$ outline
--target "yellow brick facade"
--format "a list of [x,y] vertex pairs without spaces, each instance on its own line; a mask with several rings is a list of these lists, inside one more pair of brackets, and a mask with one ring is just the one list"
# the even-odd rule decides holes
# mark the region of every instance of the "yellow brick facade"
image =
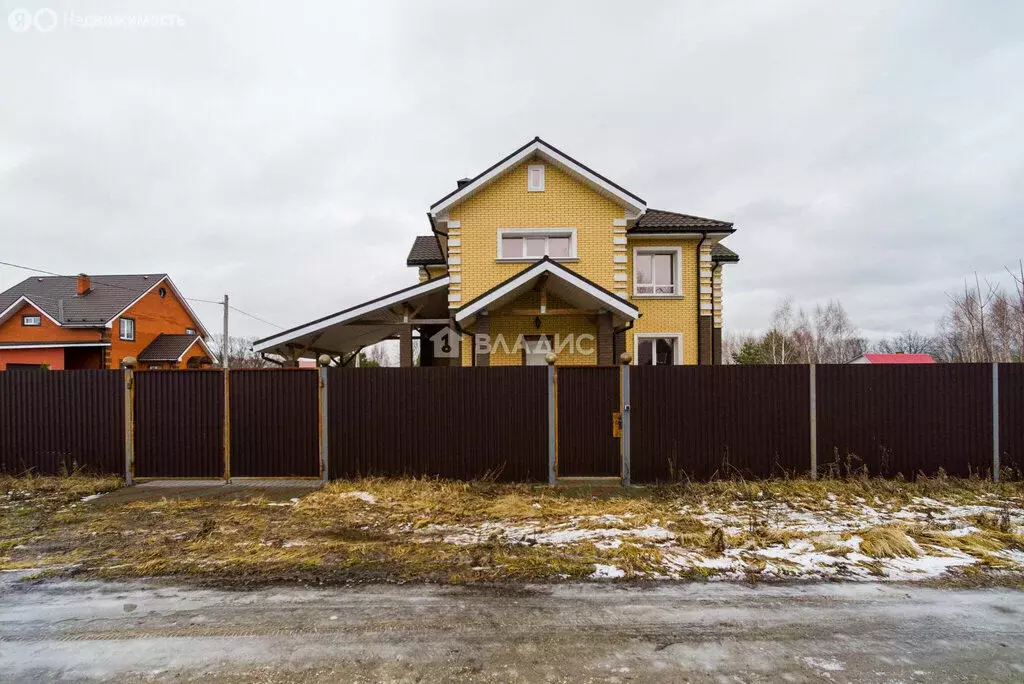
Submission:
[[[545,190],[531,193],[527,188],[527,167],[538,160],[526,160],[449,210],[448,269],[452,311],[530,266],[531,261],[502,262],[497,259],[499,229],[576,229],[577,259],[559,260],[563,265],[639,307],[641,316],[625,334],[626,351],[635,355],[634,338],[635,333],[663,333],[682,336],[682,363],[697,364],[697,323],[700,300],[697,238],[636,239],[627,235],[625,209],[550,163],[545,163]],[[488,316],[491,338],[502,335],[510,349],[495,349],[488,361],[493,365],[521,365],[521,351],[511,346],[520,335],[597,335],[595,316],[544,316],[538,329],[532,316],[514,316],[495,311]],[[682,295],[675,297],[633,297],[633,249],[637,248],[678,247],[681,255]],[[558,365],[593,365],[597,354],[582,355],[565,349],[558,357]],[[472,337],[463,337],[462,365],[473,365]],[[519,302],[505,309],[529,308],[528,303]]]

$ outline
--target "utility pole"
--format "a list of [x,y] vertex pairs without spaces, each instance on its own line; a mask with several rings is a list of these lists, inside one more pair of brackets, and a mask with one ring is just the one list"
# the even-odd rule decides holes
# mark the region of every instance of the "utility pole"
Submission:
[[229,296],[225,293],[223,301],[223,330],[221,367],[226,370],[229,369],[229,324],[228,320],[229,310]]

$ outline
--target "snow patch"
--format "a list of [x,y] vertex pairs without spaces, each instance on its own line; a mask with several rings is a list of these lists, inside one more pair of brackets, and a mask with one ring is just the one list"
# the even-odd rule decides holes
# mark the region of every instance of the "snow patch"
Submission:
[[612,565],[595,564],[595,570],[590,576],[591,579],[611,579],[620,578],[625,576],[625,572],[617,567]]
[[355,498],[369,504],[377,504],[377,499],[373,494],[363,491],[358,491],[354,492],[346,492],[339,495],[340,498]]

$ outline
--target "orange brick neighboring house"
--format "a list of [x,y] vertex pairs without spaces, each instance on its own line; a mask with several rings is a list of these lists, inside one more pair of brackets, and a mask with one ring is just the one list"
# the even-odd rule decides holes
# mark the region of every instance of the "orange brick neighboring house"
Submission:
[[140,368],[194,368],[212,364],[212,354],[206,342],[208,332],[166,274],[112,275],[82,276],[31,277],[0,294],[0,369],[45,368],[60,370],[117,368],[126,356],[137,357]]

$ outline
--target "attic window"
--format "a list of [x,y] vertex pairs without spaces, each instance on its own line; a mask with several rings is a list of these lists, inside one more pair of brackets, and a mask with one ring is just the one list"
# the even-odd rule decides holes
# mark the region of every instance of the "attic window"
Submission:
[[28,327],[33,327],[41,325],[41,316],[37,315],[26,315],[22,317],[22,325]]
[[162,287],[158,290],[159,297],[162,299],[166,297],[167,292],[166,288]]
[[545,190],[545,168],[543,164],[528,165],[528,192],[541,192]]

